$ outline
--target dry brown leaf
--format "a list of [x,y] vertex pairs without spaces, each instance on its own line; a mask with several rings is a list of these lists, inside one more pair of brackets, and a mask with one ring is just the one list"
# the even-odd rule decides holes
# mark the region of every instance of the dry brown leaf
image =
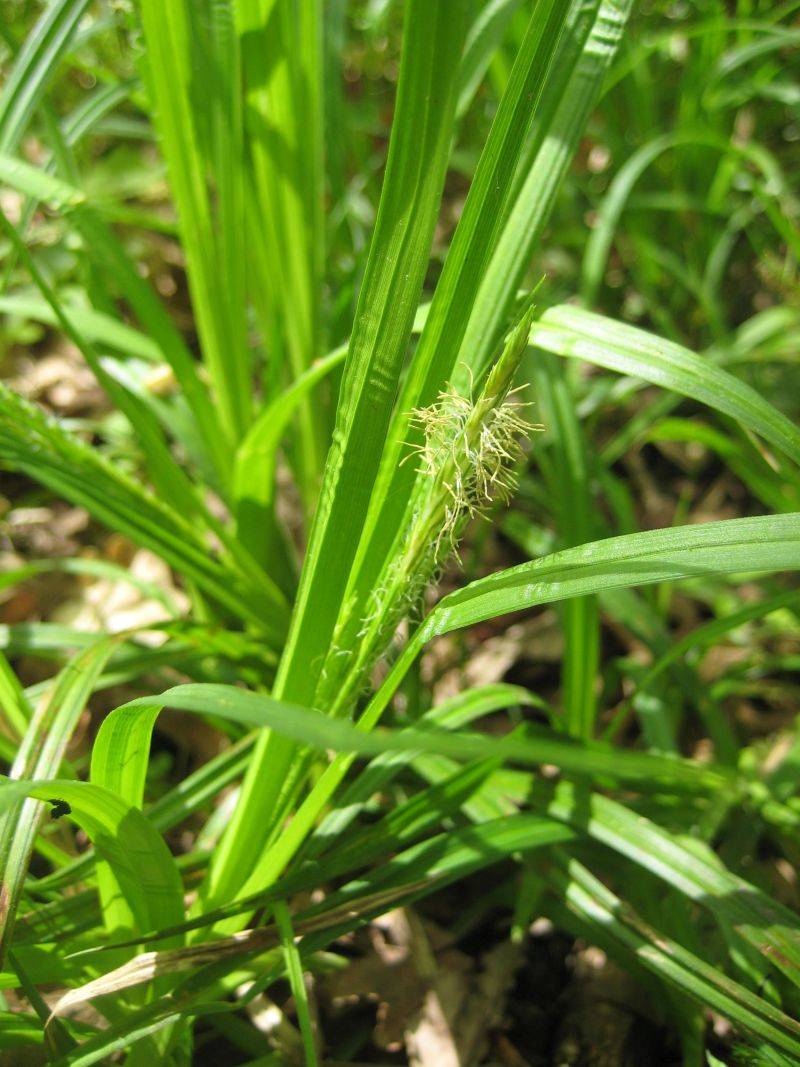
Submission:
[[3,519],[2,532],[6,535],[16,551],[29,558],[65,557],[76,554],[81,547],[76,535],[83,532],[89,524],[89,515],[84,509],[64,504],[57,503],[47,507],[21,507],[10,510]]
[[[274,925],[239,931],[228,937],[190,946],[142,953],[106,974],[64,994],[53,1008],[52,1015],[60,1015],[93,998],[143,984],[163,975],[183,972],[205,964],[254,952],[261,952],[278,946],[280,942]],[[425,885],[424,880],[410,885],[373,894],[353,903],[334,908],[320,915],[294,921],[295,934],[300,937],[326,930],[344,923],[358,921],[359,917],[384,906],[388,909],[397,898]],[[125,947],[132,942],[124,942],[113,947]]]
[[24,356],[17,361],[16,374],[10,383],[14,390],[32,400],[43,401],[56,413],[70,416],[88,413],[95,415],[107,407],[107,398],[79,351],[67,341],[61,341],[50,346],[49,354],[33,359]]

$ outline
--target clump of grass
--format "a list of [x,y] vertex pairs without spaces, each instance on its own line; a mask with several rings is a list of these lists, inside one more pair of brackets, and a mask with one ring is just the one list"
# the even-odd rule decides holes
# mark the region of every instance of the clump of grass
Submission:
[[[727,313],[712,316],[722,346],[700,357],[672,342],[536,292],[540,306],[508,329],[559,189],[614,60],[632,4],[627,0],[507,3],[407,0],[398,39],[401,62],[386,166],[364,134],[384,108],[366,93],[345,98],[337,77],[347,33],[384,38],[386,5],[365,5],[356,32],[340,4],[260,1],[146,0],[113,8],[112,29],[81,0],[52,0],[24,42],[3,30],[12,70],[0,96],[0,174],[20,200],[16,217],[4,220],[9,344],[21,322],[60,328],[96,372],[114,408],[114,427],[97,422],[89,443],[0,388],[0,462],[167,561],[192,596],[189,620],[172,611],[156,648],[135,631],[106,637],[34,620],[2,631],[0,752],[12,772],[0,785],[3,976],[22,1010],[0,1007],[0,1041],[45,1045],[57,1064],[102,1062],[124,1050],[128,1066],[190,1063],[196,1021],[238,1013],[229,1040],[247,1057],[254,1046],[241,1009],[289,973],[310,1060],[316,1041],[303,971],[327,967],[318,950],[387,907],[409,905],[444,885],[494,865],[518,932],[539,914],[611,955],[645,987],[680,1035],[686,1067],[702,1063],[707,1008],[723,1013],[771,1064],[799,1060],[800,924],[792,908],[774,901],[750,861],[763,852],[792,858],[800,840],[796,735],[748,745],[725,708],[726,693],[749,695],[748,667],[790,670],[784,644],[796,632],[797,602],[772,575],[800,568],[800,434],[790,420],[737,374],[765,327],[782,359],[798,317],[787,307],[727,338]],[[549,604],[560,609],[564,666],[554,692],[503,683],[470,688],[436,708],[411,670],[431,639]],[[650,440],[702,443],[729,465],[764,514],[639,531],[636,489],[620,478],[616,463],[645,430]],[[634,262],[645,293],[653,261],[683,279],[680,246],[712,248],[733,159],[753,162],[721,126],[719,171],[698,166],[704,196],[669,200],[670,222],[700,206],[705,242],[682,230],[673,254],[658,256],[658,214],[645,210]],[[149,742],[163,707],[203,716],[231,745],[148,804]],[[439,578],[479,515],[492,518],[516,491],[517,508],[501,521],[526,561],[468,581],[433,605]],[[655,149],[696,157],[692,129],[647,146],[610,190],[584,264],[584,294],[597,294],[624,195]],[[435,289],[423,290],[454,139],[475,150],[475,172]],[[709,307],[722,301],[721,269],[733,235],[782,233],[795,245],[766,184],[757,181],[771,226],[733,219],[708,272],[686,275]],[[180,245],[192,307],[166,307],[149,277],[148,229]],[[142,695],[108,712],[92,742],[89,768],[63,762],[88,701],[122,684]],[[737,66],[769,64],[794,32],[757,19],[737,22]],[[707,687],[698,654],[736,627],[755,647],[744,668]],[[514,382],[520,366],[548,430],[524,475],[529,399]],[[636,639],[636,655],[602,664],[600,634],[607,619]],[[675,595],[720,616],[672,642]],[[661,278],[647,290],[652,321],[676,342],[684,297],[658,313]],[[141,197],[134,197],[107,143],[131,138]],[[292,538],[277,502],[279,454],[298,501]],[[502,738],[469,727],[478,717],[507,714],[520,728]],[[177,221],[154,217],[150,196],[163,187],[162,152]],[[687,759],[683,723],[708,735],[709,761]],[[48,686],[24,684],[28,655],[56,663]],[[163,835],[201,824],[188,856],[175,857]],[[404,728],[374,730],[404,685]],[[176,388],[161,396],[148,389],[154,365],[170,367]],[[627,90],[645,129],[655,111],[633,80]],[[52,100],[69,109],[90,70],[97,89],[56,122]],[[96,996],[99,1014],[73,1024],[64,1011]],[[726,20],[716,11],[701,34],[721,50]],[[732,615],[730,578],[745,573],[750,584]],[[127,476],[102,454],[128,441]],[[65,990],[52,1017],[38,987]],[[3,587],[32,573],[23,565],[1,578]],[[656,404],[641,403],[644,384],[661,390]],[[544,726],[523,721],[531,706],[547,717]],[[638,411],[620,420],[620,395]],[[57,796],[60,819],[41,817]],[[701,100],[693,75],[685,99]],[[324,225],[328,196],[337,227]],[[630,59],[641,70],[646,42]]]

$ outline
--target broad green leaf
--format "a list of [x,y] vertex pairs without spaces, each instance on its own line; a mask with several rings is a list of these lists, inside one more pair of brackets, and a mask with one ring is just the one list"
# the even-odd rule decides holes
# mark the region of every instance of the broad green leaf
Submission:
[[[209,804],[225,789],[243,776],[253,744],[253,738],[251,734],[239,740],[198,768],[146,809],[147,818],[153,828],[163,833],[175,827]],[[94,746],[93,757],[97,765],[97,784],[108,784],[118,795],[138,801],[138,768],[115,767],[107,762],[106,754],[112,746],[108,746],[104,736],[100,749]],[[50,875],[37,879],[37,890],[42,893],[61,892],[68,886],[74,886],[91,872],[96,858],[90,849],[68,865]],[[46,922],[43,913],[41,908],[24,922],[23,939],[44,940],[43,934],[52,934],[52,928],[39,929],[39,920]],[[127,747],[139,759],[139,752],[130,742]],[[145,741],[145,760],[149,751],[149,735]],[[132,725],[134,730],[140,728],[141,720]],[[34,931],[30,936],[25,931]],[[57,917],[51,921],[58,923]]]
[[481,579],[443,598],[420,628],[412,643],[417,646],[429,638],[513,611],[609,589],[699,577],[754,572],[775,572],[800,569],[800,512],[786,515],[735,519],[613,537],[568,549]]
[[117,889],[116,896],[109,895],[104,902],[105,917],[108,929],[115,930],[131,929],[129,917],[134,920],[133,932],[143,932],[179,923],[183,915],[183,889],[174,860],[162,839],[140,812],[109,791],[93,784],[56,779],[44,782],[1,779],[0,784],[0,810],[6,811],[28,796],[40,801],[54,800],[70,807],[68,815],[87,833],[98,853],[112,870]]
[[559,192],[573,162],[608,71],[621,43],[633,5],[631,0],[580,0],[572,3],[536,116],[529,147],[514,176],[513,200],[509,205],[504,225],[482,279],[452,371],[454,385],[462,392],[467,386],[468,366],[478,375],[491,356],[492,348],[508,317],[517,289],[521,287],[540,244]]
[[141,808],[143,803],[145,779],[150,753],[150,743],[153,726],[162,707],[156,702],[150,706],[139,706],[136,714],[123,717],[114,712],[105,717],[92,749],[92,756],[90,781],[112,792],[136,808]]
[[630,326],[566,304],[547,310],[531,328],[531,344],[562,356],[574,357],[619,373],[643,380],[699,401],[732,418],[790,457],[796,463],[800,463],[800,429],[752,388],[712,363],[697,356],[681,346]]
[[[701,354],[703,360],[726,366],[749,365],[765,362],[792,360],[800,341],[800,323],[796,310],[784,306],[757,313],[741,325],[733,335],[714,345]],[[601,457],[605,465],[610,466],[620,458],[632,444],[660,418],[668,415],[683,401],[680,393],[664,393],[658,400],[633,413],[629,421],[616,432],[602,448]],[[631,395],[647,384],[643,378],[628,378],[618,384],[619,396]],[[786,477],[786,471],[781,471],[782,477]]]
[[122,760],[139,758],[144,733],[152,724],[153,708],[168,706],[215,716],[253,726],[265,726],[295,741],[314,748],[373,755],[391,751],[443,753],[461,761],[496,757],[535,766],[544,763],[556,764],[570,772],[643,782],[657,778],[698,790],[723,788],[726,782],[725,773],[687,761],[610,748],[599,744],[583,744],[544,730],[527,729],[524,734],[495,739],[479,733],[468,734],[410,728],[399,731],[382,729],[368,733],[343,720],[331,718],[324,713],[232,686],[192,683],[171,688],[158,696],[138,698],[116,709],[106,719],[97,746],[104,754],[103,761],[115,766]]
[[[413,0],[406,12],[401,71],[389,154],[380,207],[345,366],[333,445],[329,456],[302,577],[294,619],[276,685],[279,695],[305,703],[314,696],[314,667],[329,644],[368,505],[421,290],[442,190],[453,122],[458,64],[466,26],[466,4],[458,0],[444,9]],[[307,665],[302,671],[295,668],[300,661]]]
[[397,686],[424,645],[434,637],[514,611],[612,589],[707,576],[800,569],[800,514],[791,514],[730,520],[619,536],[568,549],[481,579],[443,598],[416,631],[361,718],[360,725],[367,730],[377,722]]

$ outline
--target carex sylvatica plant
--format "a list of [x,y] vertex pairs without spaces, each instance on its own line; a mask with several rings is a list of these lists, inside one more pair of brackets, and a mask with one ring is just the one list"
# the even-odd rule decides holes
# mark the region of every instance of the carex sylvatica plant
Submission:
[[[0,384],[0,461],[9,502],[68,503],[169,566],[186,604],[110,561],[86,557],[20,560],[0,575],[0,588],[59,571],[131,584],[162,605],[163,622],[107,634],[29,618],[0,630],[0,750],[7,774],[0,783],[0,1045],[57,1064],[188,1064],[211,1033],[238,1055],[258,1056],[264,997],[288,978],[304,1062],[358,1057],[359,1047],[329,1047],[313,1016],[314,974],[347,965],[334,943],[342,934],[491,866],[511,936],[523,941],[534,918],[599,947],[646,992],[652,1026],[669,1026],[678,1063],[800,1062],[800,928],[790,886],[775,890],[800,846],[794,717],[784,715],[774,737],[746,735],[728,712],[769,677],[761,700],[785,701],[798,614],[791,573],[800,568],[800,436],[780,380],[752,369],[787,363],[800,323],[789,303],[725,312],[722,279],[739,233],[748,234],[787,294],[796,280],[796,212],[780,151],[745,139],[746,117],[762,98],[776,129],[798,86],[785,71],[768,94],[770,64],[796,39],[788,8],[729,19],[723,4],[701,4],[686,28],[652,13],[654,38],[625,43],[630,0],[414,0],[377,6],[303,0],[56,0],[2,23],[5,78],[0,103],[5,386]],[[560,680],[548,693],[498,680],[439,700],[419,662],[437,638],[550,605],[560,626]],[[645,444],[670,456],[711,456],[748,502],[707,515],[685,494],[668,520],[640,530],[637,489],[625,482],[623,458]],[[647,65],[675,53],[690,97],[707,91],[713,131],[694,118],[611,178],[582,185],[573,161],[604,128],[617,156],[626,152],[620,114],[656,123],[658,90]],[[69,344],[93,373],[106,399],[82,419],[60,419],[29,398],[13,360],[32,336]],[[197,715],[225,740],[217,756],[154,793],[150,741],[164,708]],[[678,225],[700,213],[707,256],[692,331],[674,327],[687,299],[659,303],[667,273],[680,274]],[[612,257],[611,279],[633,261],[643,329],[595,310]],[[633,184],[672,148],[688,152],[674,191],[658,169],[621,228]],[[742,653],[730,674],[708,685],[702,654],[729,641]],[[547,254],[557,240],[581,261],[583,306]],[[98,724],[85,758],[68,748],[90,703]],[[603,657],[605,627],[630,635],[636,655]],[[385,91],[347,90],[367,63],[382,65]],[[753,90],[725,95],[727,64],[751,76]],[[673,605],[690,603],[702,624],[675,631]],[[26,666],[33,655],[49,666],[33,680]]]

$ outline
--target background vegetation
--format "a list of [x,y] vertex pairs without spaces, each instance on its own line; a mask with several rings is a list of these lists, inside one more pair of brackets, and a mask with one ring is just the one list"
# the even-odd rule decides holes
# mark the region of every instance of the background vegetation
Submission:
[[797,145],[800,137],[797,4],[528,0],[366,2],[269,0],[8,0],[0,5],[4,78],[0,104],[2,264],[0,747],[0,1063],[161,1064],[790,1064],[800,1062],[798,624],[800,483]]

